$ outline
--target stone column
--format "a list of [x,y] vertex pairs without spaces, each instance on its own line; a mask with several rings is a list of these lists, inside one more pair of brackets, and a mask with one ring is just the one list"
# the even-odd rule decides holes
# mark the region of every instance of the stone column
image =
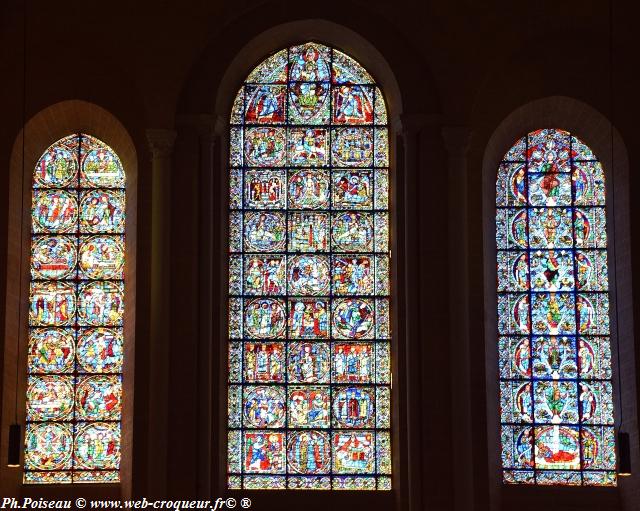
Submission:
[[395,369],[402,378],[397,378],[399,405],[395,410],[400,426],[396,441],[401,451],[400,462],[394,481],[399,487],[397,508],[410,511],[424,509],[424,452],[425,448],[423,431],[425,416],[423,407],[418,405],[424,401],[422,372],[423,350],[421,343],[420,313],[420,252],[421,224],[418,191],[423,162],[422,140],[428,127],[438,122],[438,117],[424,114],[402,114],[397,131],[401,134],[403,149],[399,156],[395,179],[398,195],[396,216],[397,233],[396,240],[398,253],[404,257],[398,257],[395,268],[398,276],[397,304],[398,326],[396,334],[396,357],[399,363]]
[[468,308],[469,293],[468,262],[469,252],[467,214],[467,156],[471,134],[468,128],[461,126],[447,126],[441,130],[448,157],[448,225],[449,233],[448,248],[450,265],[449,270],[449,307],[451,379],[451,399],[454,404],[451,409],[454,500],[454,510],[469,511],[474,509],[473,486],[472,421],[471,411],[470,376],[470,346]]
[[219,322],[218,311],[223,309],[214,305],[220,288],[223,284],[220,280],[218,271],[221,254],[218,231],[221,223],[213,219],[217,217],[216,210],[224,193],[216,181],[217,167],[214,156],[216,137],[214,133],[214,117],[210,115],[198,115],[189,117],[189,122],[198,138],[199,156],[198,178],[199,186],[199,218],[198,235],[199,259],[198,263],[199,283],[199,332],[197,344],[198,384],[198,414],[197,419],[198,449],[197,493],[199,497],[205,498],[215,493],[213,484],[217,473],[214,464],[214,447],[219,435],[214,425],[215,409],[214,402],[216,397],[212,393],[216,371],[213,364],[219,343],[214,342],[214,328]]
[[217,116],[213,121],[210,132],[201,136],[202,148],[211,159],[210,173],[211,195],[211,223],[210,230],[211,242],[210,246],[211,254],[209,270],[211,277],[210,307],[211,315],[211,387],[219,390],[213,393],[210,400],[212,428],[209,432],[211,439],[211,467],[210,471],[211,493],[222,494],[226,491],[227,449],[226,425],[227,421],[228,334],[227,321],[229,276],[228,271],[229,236],[228,231],[229,167],[228,163],[229,131],[228,116]]
[[152,192],[150,294],[150,341],[149,364],[150,373],[148,410],[149,416],[148,447],[148,472],[147,485],[150,498],[158,499],[166,497],[167,479],[168,421],[169,353],[171,312],[170,307],[170,233],[171,213],[170,208],[171,156],[176,134],[174,130],[160,129],[148,129],[146,133],[152,158]]

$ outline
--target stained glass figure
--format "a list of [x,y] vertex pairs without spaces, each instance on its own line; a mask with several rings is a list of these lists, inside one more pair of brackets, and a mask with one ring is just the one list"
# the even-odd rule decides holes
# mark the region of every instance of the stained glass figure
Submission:
[[289,381],[295,383],[329,383],[329,369],[330,365],[329,344],[320,342],[292,342],[289,347],[288,370]]
[[260,342],[258,343],[246,343],[244,351],[244,379],[248,382],[269,382],[280,383],[284,382],[285,362],[285,347],[284,343],[272,342],[266,343]]
[[374,343],[346,343],[340,342],[333,345],[332,355],[333,381],[341,383],[368,383],[373,382],[375,361]]
[[79,267],[84,277],[88,279],[122,279],[124,267],[124,241],[122,237],[112,236],[94,236],[81,238],[78,256],[79,258]]
[[289,393],[288,398],[289,424],[293,427],[320,428],[328,428],[330,424],[329,416],[330,402],[330,391],[328,386],[288,386]]
[[298,82],[290,84],[289,91],[289,112],[290,120],[298,124],[328,124],[329,110],[328,90],[330,86],[328,83],[314,82]]
[[280,473],[285,471],[285,434],[278,431],[248,431],[243,432],[244,442],[244,471],[248,473]]
[[278,170],[252,170],[246,172],[244,180],[246,188],[245,193],[247,207],[253,208],[268,209],[270,208],[283,209],[285,205],[286,193],[286,176],[284,171]]
[[328,172],[320,169],[315,170],[300,170],[291,172],[289,179],[289,208],[294,209],[328,209],[329,203],[329,177]]
[[244,243],[246,251],[258,251],[275,252],[284,250],[286,230],[285,219],[283,213],[250,212],[246,214],[245,225]]
[[326,432],[310,430],[294,432],[289,436],[288,441],[287,456],[288,464],[294,473],[309,474],[317,474],[328,473],[330,469],[330,459],[331,443]]
[[285,164],[285,145],[286,133],[284,128],[277,128],[259,127],[257,128],[247,128],[245,134],[245,153],[246,163],[253,167],[275,167]]
[[85,376],[77,378],[76,387],[76,412],[79,419],[86,420],[119,420],[121,415],[122,389],[121,380],[120,376]]
[[374,91],[373,87],[361,85],[344,85],[333,89],[333,102],[334,108],[332,121],[336,124],[373,124],[373,111]]
[[354,339],[373,337],[374,316],[373,305],[369,299],[334,299],[333,322],[333,334],[335,338]]
[[348,252],[372,250],[373,234],[373,223],[370,214],[351,211],[334,214],[332,225],[332,242],[336,245],[336,249],[342,252]]
[[39,329],[33,329],[30,330],[29,341],[28,364],[29,373],[36,374],[59,373],[72,373],[75,355],[75,332],[71,329],[59,329],[55,328]]
[[124,223],[125,203],[123,190],[115,190],[100,189],[80,193],[80,226],[84,233],[122,233],[124,230]]
[[280,124],[284,122],[285,118],[285,103],[287,87],[276,85],[259,85],[257,86],[247,86],[246,93],[245,122],[248,124]]
[[328,213],[307,212],[293,212],[289,214],[289,227],[288,231],[289,239],[289,250],[293,252],[299,251],[308,252],[325,252],[329,250],[329,231],[330,229]]
[[[386,106],[382,93],[366,70],[344,53],[317,43],[304,43],[273,54],[251,72],[235,98],[231,112],[229,166],[229,233],[228,484],[230,489],[391,490],[390,361],[389,150]],[[104,354],[106,338],[116,349],[103,368],[96,365],[101,359],[79,344],[83,366],[103,374],[121,361],[121,346],[111,332],[121,318],[114,303],[118,294],[101,284],[106,303],[89,312],[82,301],[77,305],[82,317],[108,317],[101,330],[88,328]],[[118,246],[104,247],[99,236],[81,241],[79,274],[106,282],[116,281],[121,270]],[[558,297],[575,289],[575,274],[565,266],[572,249],[551,251],[542,246],[535,273],[541,289]],[[585,244],[583,278],[585,293],[606,268]],[[509,244],[526,243],[526,215],[515,232],[505,218],[504,235]],[[580,175],[583,196],[601,194],[601,184]],[[509,319],[513,323],[531,326],[531,314]],[[521,263],[516,277],[529,283],[528,263],[524,274]],[[550,208],[549,202],[542,201],[539,208]],[[571,227],[572,215],[562,219]],[[590,341],[591,350],[603,349]],[[110,306],[106,295],[113,292]]]
[[31,283],[31,304],[29,312],[29,321],[32,326],[59,326],[72,325],[74,321],[76,312],[77,298],[74,285],[68,282],[50,281],[36,281]]
[[299,255],[292,257],[289,261],[288,288],[291,295],[329,295],[330,270],[327,256],[313,255]]
[[28,347],[27,424],[25,439],[25,484],[112,483],[120,481],[120,423],[122,412],[122,392],[125,244],[125,172],[118,156],[100,140],[86,134],[77,134],[63,138],[48,148],[36,164],[33,175],[32,210],[31,274]]
[[53,189],[51,190],[34,190],[33,194],[32,209],[32,229],[34,233],[63,233],[73,231],[76,227],[78,215],[78,201],[76,196],[69,191]]
[[79,331],[77,343],[77,359],[79,372],[94,373],[118,373],[122,372],[123,357],[123,338],[121,329],[93,328]]
[[374,407],[375,400],[374,389],[367,387],[352,387],[342,388],[338,387],[334,390],[333,403],[333,411],[334,427],[352,428],[373,427],[375,418]]
[[286,258],[282,255],[274,255],[270,256],[260,255],[251,255],[245,257],[245,265],[244,269],[245,281],[245,294],[258,295],[281,295],[285,294],[286,286],[285,280],[286,272]]
[[286,409],[285,404],[285,393],[283,387],[269,386],[264,387],[244,387],[243,406],[244,421],[247,426],[257,428],[274,428],[283,427],[285,422]]
[[508,484],[572,485],[616,486],[610,342],[604,170],[591,150],[575,136],[559,129],[542,129],[530,133],[516,142],[500,164],[496,186],[496,221],[501,436],[503,479]]
[[31,276],[35,279],[63,279],[71,275],[76,266],[78,256],[75,239],[69,236],[47,236],[34,240],[31,259]]
[[250,301],[246,307],[244,321],[247,337],[254,338],[262,338],[271,339],[280,338],[285,333],[285,306],[282,300],[267,298],[261,298]]
[[63,188],[69,186],[74,186],[77,178],[78,166],[78,161],[76,157],[77,149],[75,142],[72,138],[67,138],[49,147],[41,157],[34,170],[33,183],[33,188]]
[[63,420],[68,419],[73,410],[73,377],[64,375],[41,375],[29,377],[27,392],[27,419],[33,421],[44,421]]
[[373,204],[373,194],[374,194],[371,171],[365,170],[349,170],[347,171],[334,171],[332,184],[333,188],[333,202],[336,207],[347,209],[371,209]]
[[327,129],[307,128],[290,128],[288,134],[288,161],[289,165],[297,167],[302,166],[324,166],[328,164],[328,151],[329,135]]
[[71,459],[73,442],[72,425],[68,423],[61,423],[46,422],[42,423],[28,423],[25,436],[25,470],[47,470],[71,469],[72,465]]
[[327,301],[315,298],[298,298],[289,300],[289,338],[318,339],[326,339],[329,335],[329,313]]
[[80,469],[101,470],[118,469],[120,461],[120,427],[119,423],[104,422],[97,422],[93,423],[77,423],[75,428],[74,449],[74,466]]
[[373,261],[369,255],[338,256],[334,256],[332,269],[333,273],[333,292],[338,295],[369,295],[373,294],[373,285],[374,277],[372,269]]

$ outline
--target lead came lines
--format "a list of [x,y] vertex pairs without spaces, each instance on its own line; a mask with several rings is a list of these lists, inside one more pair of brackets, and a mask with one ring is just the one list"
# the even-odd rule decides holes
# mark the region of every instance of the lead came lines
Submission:
[[[30,347],[33,343],[35,352],[29,351],[29,373],[31,382],[66,381],[73,387],[69,396],[51,395],[55,388],[28,393],[28,427],[24,481],[28,484],[67,483],[76,481],[113,482],[118,480],[121,403],[122,329],[124,308],[123,281],[124,250],[125,176],[118,158],[108,146],[88,135],[76,134],[64,138],[49,147],[34,170],[32,220],[32,251],[32,286],[30,321]],[[50,301],[45,291],[47,282],[57,286],[68,282],[73,288],[74,311],[67,310],[68,299]],[[60,198],[67,194],[75,196],[76,215],[73,224],[65,225],[70,214],[70,203],[60,204]],[[74,240],[70,253],[61,259],[59,244],[65,240]],[[63,344],[70,338],[74,339],[69,347]],[[39,430],[47,438],[36,436]],[[67,313],[72,315],[72,319],[64,318]]]
[[[284,207],[273,208],[268,206],[263,200],[257,208],[255,206],[247,207],[248,197],[239,205],[239,210],[242,217],[244,238],[240,245],[237,241],[233,241],[234,246],[239,244],[240,254],[240,261],[239,265],[241,269],[239,271],[240,277],[236,275],[232,275],[232,282],[239,280],[244,289],[239,292],[244,302],[244,310],[241,314],[246,316],[248,309],[248,303],[254,303],[255,300],[259,300],[268,297],[273,305],[273,300],[277,300],[279,295],[284,301],[282,302],[286,305],[284,309],[284,329],[282,337],[278,336],[274,337],[268,335],[268,339],[264,339],[262,334],[255,335],[256,331],[250,336],[251,340],[247,336],[247,323],[244,324],[244,331],[241,336],[242,341],[241,361],[236,362],[243,365],[246,361],[246,355],[247,343],[251,342],[253,346],[262,344],[267,340],[271,343],[280,341],[284,342],[287,366],[283,370],[283,382],[273,381],[270,376],[269,381],[256,381],[255,383],[264,388],[283,388],[287,390],[286,394],[288,403],[285,407],[289,408],[288,404],[290,404],[289,397],[293,395],[290,385],[294,382],[291,379],[291,373],[289,364],[291,363],[293,353],[292,348],[294,345],[297,352],[302,346],[325,347],[321,352],[326,354],[328,348],[328,360],[325,362],[328,366],[328,371],[329,385],[323,380],[310,379],[306,377],[302,380],[296,381],[295,388],[307,389],[306,392],[309,397],[308,392],[319,384],[323,388],[328,392],[326,404],[321,408],[324,410],[323,414],[328,414],[326,421],[326,425],[319,431],[326,431],[329,435],[326,440],[333,444],[332,450],[335,450],[336,446],[332,437],[340,431],[350,431],[343,429],[334,429],[334,420],[333,416],[334,410],[334,399],[336,399],[333,376],[335,371],[334,360],[335,346],[337,342],[343,344],[347,343],[360,342],[360,334],[355,335],[359,330],[353,330],[355,338],[349,339],[336,339],[334,335],[329,335],[329,331],[335,333],[335,318],[331,317],[335,309],[334,302],[336,300],[334,286],[334,270],[337,259],[334,257],[333,246],[334,239],[333,226],[338,224],[339,217],[337,211],[352,211],[352,215],[343,218],[342,222],[349,220],[353,223],[353,227],[358,229],[359,227],[355,220],[367,218],[368,213],[373,231],[377,223],[376,216],[374,212],[378,211],[376,204],[375,191],[376,168],[378,168],[378,163],[376,160],[375,140],[378,138],[375,134],[376,119],[375,104],[375,91],[372,87],[371,112],[371,121],[367,124],[371,134],[371,145],[369,148],[371,155],[372,164],[368,172],[369,180],[371,203],[371,207],[367,208],[368,212],[367,211],[359,213],[354,209],[334,209],[335,205],[333,203],[334,196],[333,195],[335,179],[335,175],[333,164],[333,155],[334,151],[332,146],[335,142],[333,138],[336,132],[333,128],[334,112],[334,92],[340,86],[333,86],[328,82],[319,82],[317,79],[322,72],[318,67],[313,68],[313,63],[309,61],[312,60],[314,51],[316,60],[323,52],[327,50],[327,57],[329,69],[331,69],[334,63],[334,52],[319,45],[313,45],[309,44],[303,46],[303,51],[297,54],[300,56],[304,56],[306,77],[307,79],[311,76],[312,80],[305,82],[295,82],[295,88],[289,79],[280,108],[285,112],[285,117],[278,117],[277,110],[273,110],[273,105],[278,105],[278,100],[270,99],[271,110],[267,112],[270,116],[271,121],[264,123],[255,120],[257,116],[252,112],[252,121],[250,125],[246,122],[245,115],[248,111],[249,105],[253,102],[256,95],[256,90],[254,85],[252,97],[245,93],[249,86],[245,85],[239,94],[245,98],[250,98],[243,101],[244,105],[241,118],[237,116],[238,111],[234,110],[234,117],[232,121],[232,129],[240,129],[240,133],[233,136],[231,149],[232,159],[232,167],[237,160],[240,150],[243,152],[241,173],[242,179],[242,191],[233,191],[233,193],[247,193],[252,189],[248,180],[248,171],[255,169],[260,169],[267,173],[270,172],[274,175],[276,169],[283,168],[286,172],[283,178],[287,178],[281,183],[281,188],[284,182],[289,180],[294,174],[294,170],[299,169],[319,169],[326,168],[328,181],[327,185],[328,201],[329,199],[328,207],[308,209],[311,204],[302,203],[302,208],[296,206],[296,211],[292,213],[288,211],[291,207],[291,202],[295,199],[290,195],[293,190],[288,184],[282,191],[282,198],[289,194],[289,198],[285,200]],[[247,271],[247,261],[246,256],[250,256],[252,252],[247,250],[247,236],[252,236],[255,234],[250,230],[254,228],[255,222],[250,225],[247,221],[247,213],[254,210],[258,214],[265,213],[259,218],[264,219],[268,219],[270,214],[273,219],[280,211],[285,224],[284,238],[284,251],[277,249],[273,250],[268,248],[259,252],[261,254],[267,252],[269,256],[279,254],[283,257],[286,262],[286,270],[284,276],[286,288],[275,294],[270,292],[259,294],[252,292],[249,296],[246,292],[247,278],[246,269]],[[314,334],[310,335],[307,327],[303,326],[298,335],[295,336],[296,340],[291,339],[292,335],[290,331],[294,324],[299,327],[298,323],[299,319],[295,319],[294,312],[294,304],[298,303],[301,308],[303,303],[306,311],[308,309],[315,311],[314,315],[322,309],[316,309],[323,300],[322,296],[309,295],[310,288],[306,287],[296,290],[296,295],[291,295],[290,280],[293,269],[291,265],[293,256],[297,254],[319,254],[327,254],[321,257],[325,258],[329,266],[327,293],[328,300],[326,304],[324,315],[326,317],[327,333],[326,337],[319,332],[315,331],[316,326],[314,326]],[[373,374],[369,375],[369,384],[366,388],[359,385],[366,382],[355,381],[340,388],[353,387],[354,383],[356,388],[362,390],[368,388],[372,390],[370,406],[371,420],[366,422],[369,426],[364,430],[369,431],[370,437],[369,454],[366,456],[369,461],[364,458],[359,458],[369,466],[371,470],[359,470],[365,477],[368,473],[375,478],[377,475],[377,466],[380,461],[377,456],[380,448],[376,441],[377,432],[389,430],[385,428],[379,428],[378,420],[376,420],[376,414],[383,413],[381,410],[376,411],[376,397],[379,393],[374,390],[377,389],[388,388],[388,381],[384,385],[380,385],[376,378],[378,364],[381,363],[380,357],[375,355],[379,352],[379,347],[383,342],[388,344],[388,340],[381,340],[377,339],[376,334],[379,328],[375,323],[373,319],[382,305],[376,297],[389,295],[378,295],[375,289],[375,281],[377,277],[376,267],[379,257],[373,255],[380,253],[377,242],[370,248],[370,252],[367,256],[370,262],[368,271],[371,273],[372,284],[371,297],[367,298],[358,294],[354,296],[348,294],[342,299],[345,304],[353,302],[353,304],[360,303],[360,304],[369,303],[370,311],[371,318],[367,321],[371,322],[371,340],[366,341],[372,349],[370,356],[375,358],[372,366]],[[262,137],[259,130],[255,129],[262,127],[272,129],[272,133],[276,133],[278,129],[282,130],[285,135],[284,142],[284,147],[280,149],[286,153],[290,166],[274,165],[270,162],[258,167],[250,166],[249,163],[255,165],[255,161],[249,162],[247,156],[249,150],[253,151],[253,142],[247,138],[247,130],[251,129],[251,136],[258,134],[257,136]],[[323,84],[326,88],[325,98],[321,102],[319,111],[326,111],[327,118],[327,122],[319,125],[311,123],[313,116],[307,118],[309,124],[291,123],[292,112],[288,109],[296,108],[292,102],[292,95],[294,91],[310,90],[315,91]],[[292,219],[302,219],[311,215],[311,218],[315,217],[316,221],[319,219],[318,213],[324,216],[324,220],[327,222],[323,234],[326,235],[326,250],[319,246],[314,246],[313,242],[318,243],[314,233],[312,234],[313,227],[319,227],[312,222],[306,235],[310,238],[300,246],[300,242],[305,238],[299,238],[300,234],[304,235],[306,227],[298,228],[292,221]],[[231,414],[239,413],[243,416],[239,420],[243,421],[239,430],[241,436],[240,438],[241,446],[240,450],[241,458],[240,462],[244,467],[237,475],[243,478],[251,474],[258,473],[268,474],[269,470],[264,471],[252,469],[251,471],[247,472],[247,464],[250,460],[249,453],[244,451],[248,444],[245,439],[251,430],[245,429],[247,426],[243,426],[245,419],[245,410],[246,404],[243,399],[240,403],[240,409],[230,410]],[[317,153],[318,146],[317,145],[316,136],[319,132],[316,130],[324,130],[324,156],[326,160],[320,166],[312,164],[311,168],[308,162],[304,163],[302,160],[291,168],[291,163],[293,163],[292,156],[299,147],[308,154],[305,158]],[[295,425],[291,424],[292,411],[289,409],[285,415],[285,419],[284,429],[276,428],[271,427],[268,431],[276,432],[280,431],[284,434],[279,447],[280,451],[285,450],[284,457],[287,461],[285,466],[280,471],[280,473],[287,474],[292,477],[291,465],[289,462],[287,452],[290,435],[293,431],[291,428]],[[252,485],[257,484],[261,487],[282,487],[286,486],[291,487],[285,480],[281,480],[277,477],[265,475],[266,479],[264,484],[253,475],[251,475]],[[336,473],[337,467],[333,465],[334,461],[335,451],[334,455],[325,460],[324,465],[328,467],[328,471],[324,470],[317,472],[318,465],[315,461],[311,464],[317,468],[305,472],[301,475],[313,473],[326,473],[324,477],[334,477],[339,474]],[[287,56],[286,62],[291,63],[286,68],[286,74],[282,76],[287,76],[292,73],[292,66],[294,67],[298,64],[289,57],[295,52],[293,50],[299,51],[299,48],[293,48],[284,52]],[[299,127],[303,128],[302,135],[302,139],[299,140],[300,146],[291,146],[292,139],[287,136],[294,133],[296,129],[300,129]],[[360,429],[351,430],[355,435],[353,437],[356,447],[359,442],[361,445],[364,438],[358,431],[363,431]],[[309,432],[314,431],[314,424],[309,422],[311,415],[307,411],[305,422],[307,426],[304,430]],[[235,460],[230,473],[230,488],[236,487],[234,471],[233,467],[237,467]],[[353,474],[357,477],[351,483],[346,480],[345,481],[349,488],[358,488],[358,481],[358,470]],[[272,77],[282,72],[275,72],[272,69],[269,73],[261,75],[256,71],[252,72],[252,76]],[[319,101],[316,93],[316,97],[303,98],[305,102],[312,101],[310,102]],[[275,138],[271,140],[267,139],[266,143],[279,144],[281,139]],[[343,254],[354,258],[363,251],[356,249],[354,254]],[[267,64],[270,60],[281,58],[282,52],[266,60]],[[243,487],[247,487],[249,483],[245,480],[241,479],[239,484]],[[242,148],[234,144],[233,140],[242,140]],[[250,382],[240,380],[240,388],[245,388],[245,385]],[[358,166],[350,170],[354,176],[358,174],[357,170]],[[237,205],[237,199],[232,196],[231,201],[232,205]],[[337,484],[341,484],[339,479],[334,479],[334,483],[333,487],[335,488]],[[294,226],[296,229],[296,238],[291,238]],[[385,225],[382,235],[386,238],[388,236]],[[296,422],[295,427],[299,431],[302,423]],[[388,304],[385,307],[385,321],[388,314]],[[233,316],[234,312],[230,308],[230,320],[234,320]],[[385,359],[384,364],[385,368],[389,366],[389,361]],[[345,125],[341,123],[340,128],[349,127],[349,122]],[[307,295],[300,296],[299,292],[304,290]],[[255,329],[255,319],[251,318],[251,323]],[[268,467],[272,460],[272,457],[264,465]],[[384,273],[385,282],[388,282],[388,274]],[[327,75],[322,79],[331,80],[331,76]],[[361,454],[355,456],[365,456],[365,452],[360,450]],[[267,331],[272,331],[273,324],[271,324]],[[240,446],[235,447],[233,445],[229,448],[235,450]],[[247,371],[245,367],[243,377],[246,377]],[[316,301],[316,305],[312,305],[310,300]],[[323,104],[327,104],[326,109],[321,108]],[[349,455],[355,455],[352,448]],[[384,413],[388,415],[389,411],[385,408]],[[300,72],[296,70],[296,80]],[[251,160],[255,160],[255,155],[251,155]],[[367,302],[362,302],[363,298],[371,301]],[[230,420],[235,424],[235,420],[230,416]],[[385,481],[384,487],[389,487],[388,483]],[[367,336],[361,339],[364,341],[370,337]],[[385,419],[382,423],[386,424],[389,419]],[[257,455],[265,457],[260,451]],[[232,368],[232,372],[236,373],[237,369]],[[275,453],[278,457],[283,456],[277,452]],[[373,480],[373,489],[376,485],[375,480]],[[231,213],[233,222],[233,207]],[[274,118],[279,122],[273,123]],[[388,284],[385,284],[384,289],[386,290]],[[234,176],[238,172],[233,170]],[[306,250],[304,243],[308,243]],[[232,293],[230,300],[234,300]],[[253,384],[249,388],[256,388]],[[386,467],[389,460],[385,460]],[[266,100],[263,96],[260,101]],[[363,93],[360,98],[365,98]],[[384,130],[384,126],[378,128]],[[317,175],[321,171],[315,171]],[[384,245],[388,245],[386,239]],[[232,265],[232,271],[236,267]],[[385,326],[385,334],[388,327]],[[265,426],[269,429],[269,423]],[[279,446],[275,446],[276,452]],[[239,406],[234,403],[233,407]],[[300,75],[304,80],[305,76]],[[267,103],[263,102],[262,107]],[[354,313],[357,314],[357,307]],[[237,363],[231,360],[232,364]],[[311,59],[307,57],[311,54]],[[303,101],[298,98],[298,102]],[[360,313],[364,310],[360,308]],[[294,481],[290,477],[289,481]],[[313,480],[309,480],[313,485]],[[261,79],[257,81],[266,81]],[[353,148],[350,150],[359,150]],[[242,392],[243,397],[246,394]],[[348,87],[345,91],[349,91]],[[355,134],[359,134],[356,130]],[[261,143],[265,142],[261,139]],[[382,210],[386,213],[386,209]],[[293,79],[293,76],[288,77]],[[232,225],[232,233],[233,231],[233,224]],[[388,351],[384,350],[385,354]],[[384,163],[386,166],[386,159]],[[310,438],[307,434],[307,438]],[[350,302],[345,301],[350,300]]]
[[[499,332],[510,351],[500,354],[502,368],[510,371],[500,379],[509,384],[510,397],[501,396],[502,404],[513,408],[502,412],[521,418],[509,420],[502,416],[503,434],[515,463],[505,467],[505,482],[527,481],[528,476],[534,484],[540,475],[541,484],[615,484],[615,456],[613,452],[610,372],[610,351],[608,347],[608,312],[605,287],[600,282],[594,287],[591,283],[606,277],[606,264],[602,266],[601,259],[606,256],[599,231],[604,202],[604,185],[601,167],[597,160],[583,159],[579,149],[592,154],[578,139],[561,130],[537,130],[515,144],[508,154],[516,157],[506,158],[501,165],[507,172],[501,173],[497,183],[498,200],[498,218],[510,218],[506,224],[498,223],[498,277],[513,283],[512,266],[519,258],[518,244],[528,257],[528,289],[524,295],[529,297],[528,355],[531,387],[531,421],[524,420],[514,390],[522,387],[522,380],[513,370],[523,375],[515,357],[522,342],[522,318],[515,318],[520,300],[513,284],[498,288],[499,295],[508,308],[499,310],[499,324],[509,329]],[[555,375],[540,375],[537,356],[542,347],[541,341],[556,346],[558,367]],[[525,211],[528,241],[535,228],[537,237],[547,238],[546,246],[532,247],[530,241],[522,248],[519,237],[514,236],[515,247],[508,239],[517,232],[518,215]],[[526,451],[526,445],[519,445],[520,437],[508,436],[509,431],[521,431],[530,427],[534,436],[530,457],[534,463],[529,476],[519,457]],[[524,202],[518,198],[518,162],[525,164]],[[530,184],[537,178],[537,185],[546,198],[542,204],[532,203]],[[563,280],[557,288],[559,270],[572,270],[572,289]],[[570,249],[567,240],[555,241],[565,229],[570,231]],[[564,364],[567,355],[573,360],[575,377]],[[595,345],[595,354],[586,360],[592,367],[585,368],[584,356]],[[550,285],[541,287],[540,264]],[[558,197],[563,181],[571,194]],[[531,177],[532,159],[538,158],[536,174]],[[560,443],[550,444],[549,432],[554,432]],[[538,257],[535,287],[532,260]],[[548,404],[552,415],[551,421],[546,413],[538,414]],[[518,144],[525,149],[526,157],[518,158]],[[562,323],[568,313],[572,318],[573,325]],[[544,468],[538,468],[538,458],[544,458]],[[572,224],[563,226],[562,211],[567,211],[564,221]],[[541,224],[540,211],[544,212],[546,224]],[[580,237],[577,233],[579,219],[582,223]],[[533,152],[528,144],[536,139]],[[578,266],[578,255],[581,259],[582,275]],[[565,416],[568,409],[576,419]],[[549,251],[548,260],[540,254]],[[551,216],[559,212],[557,221]],[[569,296],[574,303],[565,303]],[[565,252],[572,257],[567,262]],[[575,470],[570,464],[580,464]]]

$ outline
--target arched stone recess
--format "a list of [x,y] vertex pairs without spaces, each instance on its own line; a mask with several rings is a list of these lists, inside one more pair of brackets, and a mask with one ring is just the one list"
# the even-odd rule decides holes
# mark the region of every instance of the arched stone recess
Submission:
[[532,131],[543,128],[555,128],[568,131],[583,140],[593,151],[605,170],[609,269],[612,364],[613,368],[614,408],[616,432],[620,426],[621,411],[623,419],[622,429],[631,434],[633,467],[638,467],[638,434],[634,336],[629,199],[629,161],[627,148],[620,134],[610,123],[609,119],[587,103],[565,96],[552,96],[534,100],[516,109],[500,122],[488,140],[482,160],[482,198],[484,306],[484,332],[488,474],[488,490],[492,509],[510,509],[517,505],[527,509],[534,509],[553,498],[559,507],[570,505],[575,492],[583,492],[592,496],[590,509],[619,509],[638,485],[639,474],[619,479],[617,488],[577,488],[511,485],[503,485],[501,472],[500,411],[499,399],[496,270],[495,190],[498,167],[505,153],[517,139]]
[[52,144],[64,137],[76,133],[86,133],[99,139],[111,147],[120,159],[126,174],[125,267],[126,296],[124,318],[124,336],[123,403],[121,440],[122,454],[119,484],[100,485],[28,486],[22,484],[22,468],[9,468],[3,463],[0,467],[0,493],[7,495],[19,495],[49,498],[73,495],[86,495],[98,498],[121,497],[126,498],[131,495],[132,479],[133,412],[134,392],[134,353],[136,326],[136,270],[138,155],[132,138],[122,123],[110,112],[94,103],[78,100],[69,100],[54,104],[42,110],[29,119],[24,129],[24,152],[22,129],[18,134],[13,145],[9,161],[8,180],[8,223],[6,293],[4,344],[4,375],[2,390],[1,441],[0,458],[6,460],[9,424],[14,423],[16,414],[24,435],[28,330],[27,325],[30,272],[31,222],[31,198],[33,169],[43,152]]
[[[177,234],[197,252],[199,259],[193,259],[188,274],[200,297],[199,311],[188,317],[196,330],[197,346],[188,346],[189,354],[177,354],[184,363],[172,365],[172,381],[179,382],[186,371],[193,371],[201,390],[196,403],[178,403],[176,414],[198,423],[196,434],[185,451],[172,453],[170,480],[177,494],[193,491],[226,493],[226,414],[227,328],[226,309],[228,278],[227,262],[228,238],[227,216],[228,198],[228,126],[233,99],[249,72],[269,54],[297,43],[313,40],[344,51],[370,72],[384,93],[389,114],[391,186],[390,200],[393,265],[392,270],[394,311],[393,451],[394,495],[340,494],[341,504],[351,499],[389,499],[400,509],[420,509],[424,502],[447,498],[447,491],[433,491],[446,476],[427,460],[439,449],[448,450],[448,439],[443,444],[438,428],[447,428],[428,415],[420,404],[429,386],[441,379],[426,372],[424,360],[429,350],[444,351],[424,346],[432,332],[417,323],[428,305],[415,299],[421,284],[416,277],[419,258],[426,255],[429,224],[438,217],[418,208],[417,190],[436,175],[442,176],[443,150],[440,128],[439,103],[428,70],[421,58],[405,43],[402,34],[390,38],[385,20],[345,1],[338,17],[327,19],[298,19],[276,1],[259,7],[234,20],[211,41],[186,83],[178,107],[175,158],[176,173],[194,189],[197,202],[183,205],[190,218],[196,219],[197,230]],[[192,487],[184,474],[190,448],[199,455],[191,478],[198,481],[198,489]],[[335,492],[316,494],[304,506],[321,506],[338,498]],[[433,347],[447,335],[436,327]],[[297,494],[287,493],[286,502],[301,502]],[[443,311],[428,311],[440,325]],[[414,335],[408,335],[408,316],[412,317]]]
[[398,117],[403,113],[439,113],[440,105],[435,85],[427,64],[409,43],[403,33],[395,31],[377,11],[349,1],[341,2],[339,10],[328,7],[321,18],[306,18],[304,10],[296,10],[282,0],[265,2],[228,21],[225,27],[212,38],[195,64],[180,96],[177,109],[178,115],[190,113],[201,114],[227,115],[236,92],[249,70],[254,68],[266,56],[288,45],[307,40],[314,40],[331,44],[364,65],[384,91],[390,112]]

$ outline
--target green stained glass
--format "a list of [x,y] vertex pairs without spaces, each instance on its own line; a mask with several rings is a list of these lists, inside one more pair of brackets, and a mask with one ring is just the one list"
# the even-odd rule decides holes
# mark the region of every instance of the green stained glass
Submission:
[[579,485],[616,486],[616,478],[610,334],[604,168],[584,142],[560,129],[540,129],[522,137],[509,150],[498,168],[496,186],[496,222],[500,405],[503,479],[506,484]]
[[119,483],[120,445],[120,423],[122,411],[122,375],[124,344],[122,327],[124,322],[125,214],[125,173],[120,159],[109,146],[89,135],[75,134],[61,139],[46,150],[34,167],[31,218],[31,281],[30,288],[27,403],[27,425],[25,439],[24,484]]
[[[369,73],[348,55],[316,42],[292,46],[269,57],[250,73],[234,100],[230,119],[229,218],[228,483],[229,489],[348,490],[391,490],[391,355],[389,217],[389,141],[384,96]],[[112,257],[95,270],[111,275]]]

